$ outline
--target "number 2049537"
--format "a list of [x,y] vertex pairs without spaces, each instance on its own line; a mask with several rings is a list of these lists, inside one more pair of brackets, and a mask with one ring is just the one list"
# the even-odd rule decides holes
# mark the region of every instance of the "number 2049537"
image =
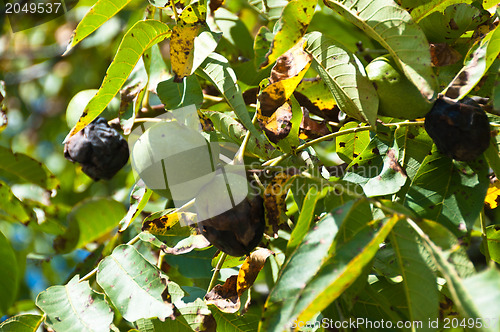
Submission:
[[7,14],[54,14],[59,13],[62,9],[62,2],[57,2],[37,3],[31,2],[33,3],[11,3],[7,2],[5,5],[5,9],[4,13]]

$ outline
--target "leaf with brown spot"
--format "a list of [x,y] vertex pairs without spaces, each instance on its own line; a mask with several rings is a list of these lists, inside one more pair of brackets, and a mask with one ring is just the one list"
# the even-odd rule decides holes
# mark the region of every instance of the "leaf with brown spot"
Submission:
[[[297,87],[294,94],[301,105],[308,108],[309,112],[321,117],[325,119],[325,120],[338,121],[338,116],[339,110],[332,93],[324,81],[320,78],[309,79],[304,78]],[[303,99],[307,97],[307,101]]]
[[457,51],[445,43],[431,43],[430,46],[431,60],[433,66],[438,67],[445,66],[453,64],[457,62],[461,59],[461,54]]
[[180,222],[184,225],[194,224],[196,220],[196,214],[189,212],[178,212],[172,213],[168,210],[154,213],[147,217],[143,222],[142,231],[147,231],[154,235],[167,235],[169,231],[172,227]]
[[285,199],[292,182],[295,177],[296,169],[290,169],[290,170],[279,172],[274,176],[264,190],[264,202],[266,222],[266,229],[265,233],[272,236],[276,235],[280,225],[285,221],[281,218],[285,210]]
[[216,47],[221,35],[213,33],[209,30],[206,24],[206,17],[207,11],[205,1],[200,1],[188,6],[183,10],[177,22],[177,25],[172,28],[172,34],[170,42],[170,53],[172,68],[175,76],[174,82],[180,83],[184,77],[191,75],[206,58]]
[[211,245],[209,241],[203,235],[199,234],[194,234],[180,241],[172,248],[164,248],[164,252],[168,254],[177,255],[184,254],[190,252],[195,249],[200,249],[205,248]]
[[301,81],[309,67],[313,58],[304,51],[305,40],[303,39],[287,52],[278,58],[276,63],[271,72],[270,78],[261,82],[261,90],[258,96],[258,109],[259,115],[267,116],[271,116],[276,109],[281,106],[292,96],[294,91]]
[[216,306],[220,311],[227,313],[234,313],[238,311],[241,305],[239,297],[237,291],[237,282],[238,276],[234,275],[227,279],[223,285],[216,285],[210,292],[205,295],[205,300],[208,305],[212,304]]
[[263,267],[266,261],[269,256],[274,254],[271,250],[263,248],[259,248],[253,252],[246,258],[244,262],[240,268],[239,273],[237,279],[237,294],[240,296],[248,289],[252,286],[256,279],[259,273]]
[[209,7],[212,13],[214,12],[223,5],[224,1],[225,0],[210,0],[210,2]]
[[310,118],[308,109],[303,107],[302,108],[303,116],[302,121],[300,125],[300,132],[299,139],[311,139],[318,138],[325,135],[330,134],[331,132],[325,121],[319,122],[314,120]]
[[284,8],[280,19],[276,24],[275,32],[277,31],[272,42],[270,51],[266,55],[266,60],[260,64],[260,68],[264,68],[268,66],[278,59],[279,56],[288,50],[303,37],[314,14],[317,0],[291,0]]

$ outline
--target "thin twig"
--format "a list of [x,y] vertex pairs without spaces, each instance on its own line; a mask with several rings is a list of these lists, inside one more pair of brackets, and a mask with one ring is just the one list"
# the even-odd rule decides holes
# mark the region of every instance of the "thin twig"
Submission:
[[220,271],[227,256],[227,254],[223,252],[222,253],[216,266],[209,285],[207,291],[207,293],[211,291],[211,290],[215,285],[217,281],[218,276]]

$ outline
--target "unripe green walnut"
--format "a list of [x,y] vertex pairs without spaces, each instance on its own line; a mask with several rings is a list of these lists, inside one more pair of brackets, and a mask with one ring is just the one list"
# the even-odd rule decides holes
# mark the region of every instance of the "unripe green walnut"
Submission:
[[424,97],[413,83],[408,80],[404,74],[399,69],[394,61],[390,56],[386,55],[375,59],[365,68],[369,79],[375,85],[379,98],[379,106],[378,115],[411,120],[423,117],[429,112],[433,104]]
[[200,132],[173,121],[171,122],[161,122],[153,126],[140,136],[134,145],[132,151],[132,165],[148,188],[162,196],[178,201],[189,200],[195,197],[199,190],[214,178],[218,152],[205,139]]

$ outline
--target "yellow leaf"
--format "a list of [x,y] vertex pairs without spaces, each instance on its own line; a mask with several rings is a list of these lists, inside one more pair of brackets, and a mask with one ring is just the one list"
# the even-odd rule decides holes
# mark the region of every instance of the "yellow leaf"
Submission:
[[175,212],[157,216],[154,214],[146,218],[143,223],[142,231],[147,231],[154,235],[167,235],[169,230],[175,225],[180,222],[182,226],[192,224],[196,222],[196,214],[188,212]]
[[243,292],[251,287],[255,281],[259,273],[263,267],[268,257],[274,253],[270,249],[260,248],[251,253],[245,260],[240,268],[237,280],[237,288],[236,286],[238,296],[242,296]]
[[494,183],[490,184],[485,200],[485,204],[491,209],[495,209],[498,205],[499,198],[500,194],[500,182],[497,178]]

